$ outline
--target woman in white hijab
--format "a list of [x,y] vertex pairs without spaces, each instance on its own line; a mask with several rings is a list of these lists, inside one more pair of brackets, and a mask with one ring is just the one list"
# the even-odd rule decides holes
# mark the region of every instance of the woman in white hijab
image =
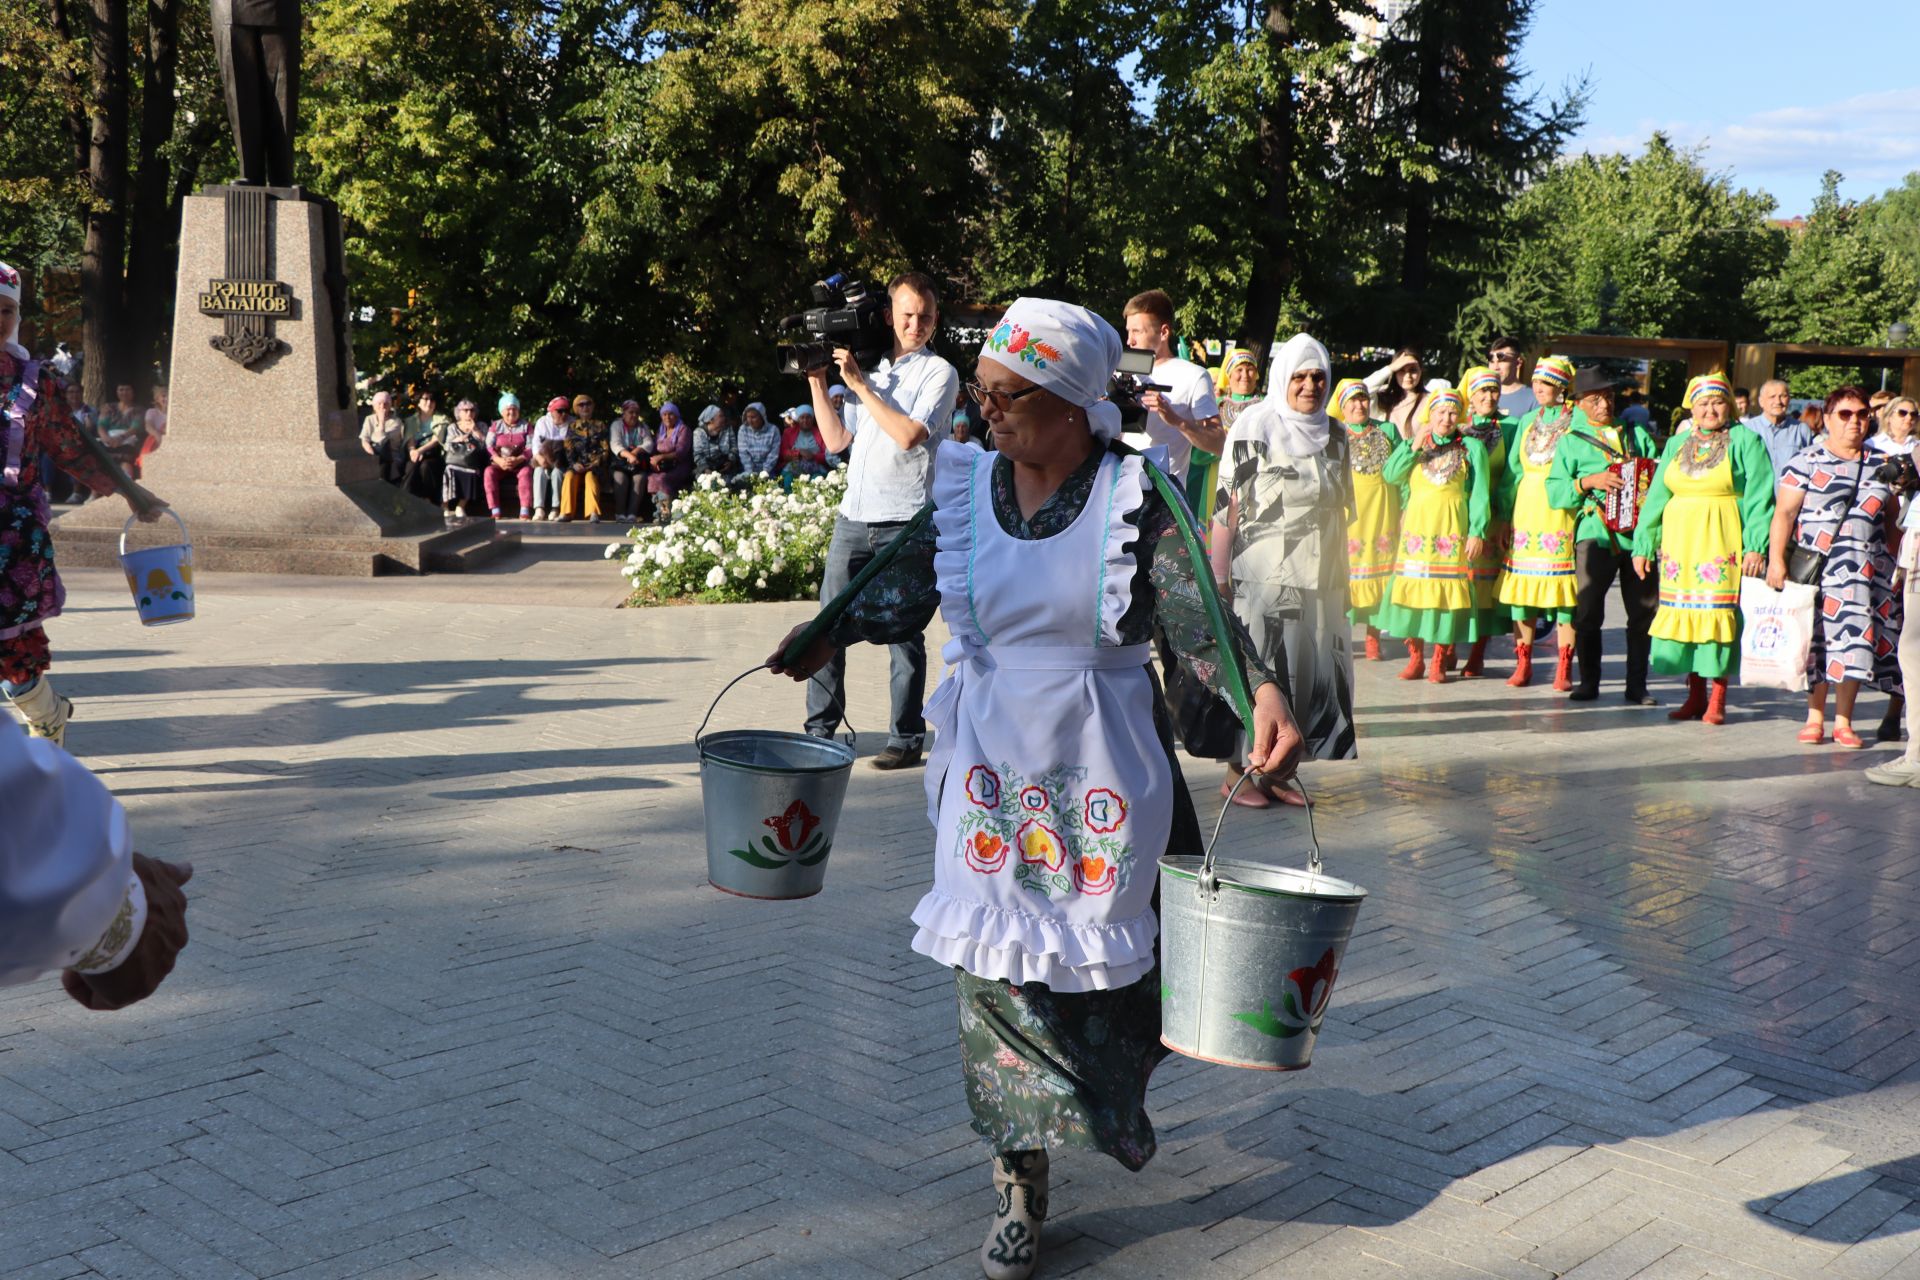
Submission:
[[[913,948],[956,972],[965,1085],[975,1128],[992,1145],[997,1204],[979,1260],[994,1280],[1029,1276],[1036,1262],[1051,1147],[1090,1147],[1138,1170],[1156,1150],[1144,1102],[1149,1075],[1161,1059],[1156,866],[1161,855],[1204,848],[1151,666],[1151,638],[1160,626],[1195,679],[1219,691],[1225,663],[1199,609],[1194,569],[1138,453],[1109,444],[1119,436],[1119,411],[1103,398],[1122,346],[1112,326],[1082,307],[1023,297],[988,336],[968,392],[992,431],[998,453],[948,441],[935,456],[932,524],[901,547],[828,634],[790,664],[783,658],[796,628],[768,664],[799,679],[821,668],[838,645],[918,634],[938,603],[951,633],[948,673],[926,708],[937,735],[925,781],[936,837],[933,887],[915,910]],[[1256,719],[1250,768],[1291,777],[1301,742],[1276,679],[1235,629]]]
[[[1284,661],[1291,704],[1305,737],[1307,754],[1316,759],[1352,759],[1357,753],[1352,701],[1353,679],[1346,528],[1353,501],[1348,464],[1349,432],[1335,428],[1326,411],[1332,371],[1326,348],[1306,334],[1297,334],[1283,345],[1272,363],[1266,399],[1239,415],[1227,438],[1214,526],[1213,566],[1217,580],[1230,585],[1236,614],[1249,631],[1264,662],[1278,669]],[[1258,791],[1243,787],[1234,802],[1264,808],[1274,800],[1304,804],[1300,793],[1265,782]],[[1236,754],[1221,792],[1228,795],[1245,762]]]

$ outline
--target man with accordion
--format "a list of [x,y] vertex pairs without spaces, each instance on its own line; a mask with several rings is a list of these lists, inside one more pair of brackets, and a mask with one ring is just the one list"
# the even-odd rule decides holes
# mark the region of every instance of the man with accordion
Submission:
[[1576,513],[1575,552],[1576,599],[1574,623],[1578,681],[1568,699],[1578,703],[1598,698],[1606,597],[1617,578],[1627,620],[1625,702],[1641,706],[1657,705],[1647,689],[1651,641],[1648,633],[1660,601],[1657,577],[1639,578],[1632,566],[1633,531],[1657,465],[1658,446],[1645,427],[1616,420],[1617,380],[1597,369],[1579,370],[1572,395],[1586,422],[1569,431],[1558,448],[1546,481],[1547,500],[1555,507]]

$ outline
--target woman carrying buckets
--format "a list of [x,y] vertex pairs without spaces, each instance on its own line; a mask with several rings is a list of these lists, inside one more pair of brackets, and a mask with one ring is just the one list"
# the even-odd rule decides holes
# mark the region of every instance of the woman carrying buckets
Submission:
[[46,672],[52,662],[43,623],[61,612],[66,594],[54,567],[47,495],[39,467],[43,454],[92,491],[120,490],[143,521],[156,520],[167,506],[125,476],[102,449],[93,448],[72,420],[51,372],[17,342],[21,291],[19,274],[0,262],[0,461],[5,465],[0,474],[0,689],[26,722],[30,734],[64,746],[65,727],[72,710],[72,701],[56,694]]
[[[980,1257],[984,1274],[998,1279],[1032,1274],[1047,1202],[1048,1148],[1070,1146],[1101,1150],[1137,1171],[1156,1150],[1143,1100],[1150,1074],[1162,1057],[1156,862],[1164,853],[1199,854],[1203,843],[1149,666],[1154,628],[1163,627],[1192,676],[1217,689],[1240,668],[1217,648],[1207,617],[1223,612],[1192,564],[1196,555],[1138,454],[1117,447],[1119,412],[1102,398],[1123,349],[1118,333],[1092,311],[1055,301],[1020,298],[990,333],[968,392],[992,429],[998,453],[947,442],[934,463],[932,526],[908,540],[828,633],[788,661],[796,630],[768,662],[776,671],[806,679],[842,644],[919,634],[937,601],[954,638],[943,655],[952,666],[926,708],[938,735],[926,774],[930,815],[936,828],[934,887],[916,908],[913,948],[956,971],[965,1082],[975,1130],[990,1142],[997,1204]],[[1274,677],[1228,612],[1226,621],[1254,692],[1250,770],[1291,778],[1304,743]]]

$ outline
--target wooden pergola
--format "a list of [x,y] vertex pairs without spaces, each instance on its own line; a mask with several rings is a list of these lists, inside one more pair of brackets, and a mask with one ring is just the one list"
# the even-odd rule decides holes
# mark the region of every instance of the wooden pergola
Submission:
[[1735,353],[1734,379],[1737,383],[1756,389],[1764,382],[1775,377],[1780,365],[1799,366],[1823,364],[1880,367],[1899,370],[1902,390],[1911,395],[1920,390],[1920,349],[1887,347],[1852,347],[1794,343],[1740,344]]
[[1727,368],[1728,344],[1720,340],[1576,334],[1550,336],[1531,352],[1534,361],[1547,354],[1556,354],[1573,358],[1603,358],[1619,360],[1672,361],[1685,362],[1688,378]]

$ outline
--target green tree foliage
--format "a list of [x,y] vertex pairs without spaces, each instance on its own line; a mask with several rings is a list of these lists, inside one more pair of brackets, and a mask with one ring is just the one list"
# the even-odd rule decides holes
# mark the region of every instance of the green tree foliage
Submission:
[[1454,337],[1466,350],[1480,347],[1500,329],[1531,337],[1554,332],[1601,332],[1750,341],[1764,337],[1764,324],[1746,297],[1749,283],[1773,274],[1785,251],[1784,237],[1767,222],[1774,204],[1767,195],[1734,188],[1728,177],[1707,171],[1698,152],[1678,149],[1657,132],[1640,155],[1585,155],[1559,163],[1512,204],[1504,229],[1494,237],[1505,253],[1487,287],[1459,310]]

